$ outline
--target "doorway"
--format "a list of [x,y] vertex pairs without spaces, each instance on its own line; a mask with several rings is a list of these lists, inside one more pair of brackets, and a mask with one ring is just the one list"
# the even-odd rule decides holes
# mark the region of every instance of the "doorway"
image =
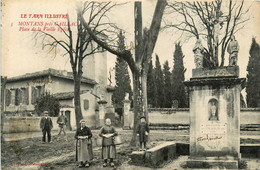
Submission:
[[66,129],[70,131],[72,130],[71,123],[71,111],[67,110],[66,112],[65,110],[65,116],[67,117],[68,121]]

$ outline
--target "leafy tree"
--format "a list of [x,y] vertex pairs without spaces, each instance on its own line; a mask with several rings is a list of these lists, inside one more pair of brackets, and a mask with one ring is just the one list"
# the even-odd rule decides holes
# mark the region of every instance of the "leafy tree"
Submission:
[[155,78],[155,82],[157,91],[157,95],[156,97],[158,102],[156,106],[154,107],[160,107],[160,108],[164,107],[164,92],[163,88],[164,82],[163,73],[161,67],[161,66],[158,55],[156,53],[156,60],[154,72]]
[[[118,57],[117,57],[115,69],[115,73],[116,85],[115,90],[112,97],[113,102],[116,106],[116,108],[123,108],[123,101],[125,97],[125,93],[129,93],[129,99],[131,99],[132,93],[130,83],[130,79],[128,70],[128,66],[126,62],[122,58]],[[121,30],[120,33],[118,36],[119,40],[118,41],[118,49],[121,51],[125,50],[125,41],[124,43],[125,38]],[[120,116],[122,116],[121,114]]]
[[171,74],[169,65],[168,61],[165,61],[164,65],[163,66],[164,84],[163,88],[164,92],[164,103],[165,103],[164,107],[167,108],[171,108],[172,102],[172,87]]
[[260,47],[258,43],[256,41],[253,37],[251,47],[249,53],[250,55],[248,64],[247,69],[247,81],[246,90],[247,96],[246,98],[248,107],[260,107],[260,75],[259,77],[260,69]]
[[149,68],[147,76],[147,95],[148,105],[150,105],[152,107],[158,106],[157,105],[158,102],[156,97],[157,95],[157,91],[155,79],[154,73],[154,69],[153,67],[152,60],[149,65]]
[[172,74],[172,90],[173,100],[178,100],[178,107],[183,108],[187,107],[188,106],[187,95],[185,91],[185,86],[183,82],[185,79],[184,74],[186,70],[184,67],[183,63],[183,59],[184,57],[180,43],[176,43],[178,44],[175,44],[175,50],[173,58],[174,62]]
[[48,111],[50,116],[58,116],[60,108],[60,104],[58,100],[47,92],[45,94],[40,97],[36,99],[35,108],[36,113],[39,115],[41,115],[43,111]]

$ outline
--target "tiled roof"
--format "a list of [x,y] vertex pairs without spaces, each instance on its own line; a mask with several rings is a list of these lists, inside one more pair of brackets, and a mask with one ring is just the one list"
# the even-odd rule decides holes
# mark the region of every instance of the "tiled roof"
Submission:
[[[59,100],[71,99],[74,98],[74,92],[65,92],[61,93],[56,93],[52,95]],[[88,92],[90,90],[84,90],[80,91],[80,95],[81,94]]]
[[[48,76],[48,75],[61,78],[72,80],[74,80],[72,72],[68,72],[65,70],[58,70],[50,68],[50,69],[45,70],[37,72],[31,73],[27,73],[23,75],[9,78],[7,78],[7,82],[12,82],[16,81],[29,79],[42,76]],[[97,82],[91,79],[86,77],[82,77],[81,83],[85,83],[94,85],[98,83]]]

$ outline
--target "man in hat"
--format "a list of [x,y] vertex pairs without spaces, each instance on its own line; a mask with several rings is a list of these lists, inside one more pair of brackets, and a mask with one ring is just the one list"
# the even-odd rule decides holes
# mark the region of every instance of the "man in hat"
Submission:
[[65,116],[63,112],[65,111],[61,111],[61,115],[59,116],[57,120],[57,124],[59,124],[59,129],[60,127],[58,135],[59,137],[61,134],[61,132],[63,132],[66,138],[66,142],[67,140],[67,138],[65,130],[66,125],[68,121],[67,117]]
[[143,115],[140,119],[140,124],[138,124],[137,129],[137,135],[139,135],[140,149],[140,151],[145,151],[146,149],[146,142],[148,141],[149,127],[147,122],[146,121],[145,115],[144,117]]
[[48,115],[48,111],[44,111],[43,114],[44,115],[41,119],[40,123],[40,127],[42,131],[43,135],[42,141],[45,142],[46,140],[45,141],[46,134],[47,132],[48,140],[49,144],[51,141],[51,129],[53,128],[53,124],[51,119]]

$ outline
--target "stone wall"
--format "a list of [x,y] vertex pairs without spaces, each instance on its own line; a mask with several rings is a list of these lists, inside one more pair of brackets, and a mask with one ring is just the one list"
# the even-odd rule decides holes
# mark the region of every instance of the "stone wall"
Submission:
[[[180,108],[176,109],[170,108],[151,108],[149,111],[149,122],[153,124],[163,124],[161,123],[170,124],[189,124],[189,108]],[[240,112],[240,123],[241,125],[248,124],[260,124],[260,108],[242,108]],[[133,112],[131,109],[130,114],[130,119],[131,127],[133,127]]]
[[[2,121],[3,125],[2,126],[2,133],[15,133],[32,132],[41,131],[40,126],[40,121],[41,117],[4,117]],[[58,130],[58,124],[56,123],[57,119],[57,117],[52,117],[53,127],[52,131],[53,130]]]

